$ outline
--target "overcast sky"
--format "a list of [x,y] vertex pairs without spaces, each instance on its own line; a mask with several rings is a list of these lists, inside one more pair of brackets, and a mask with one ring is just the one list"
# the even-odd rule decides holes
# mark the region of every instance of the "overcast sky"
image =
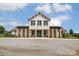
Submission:
[[67,30],[69,30],[71,27],[75,32],[79,32],[79,4],[75,3],[70,3],[72,4],[67,3],[61,4],[49,3],[51,4],[47,3],[30,3],[26,4],[22,3],[23,4],[19,3],[21,4],[17,3],[18,4],[12,3],[0,3],[0,25],[4,26],[6,29],[6,30],[10,30],[15,27],[21,25],[23,26],[24,24],[24,26],[27,25],[28,21],[28,18],[33,15],[39,12],[39,11],[44,14],[48,16],[48,18],[49,16],[51,20],[50,25],[53,26],[61,26]]

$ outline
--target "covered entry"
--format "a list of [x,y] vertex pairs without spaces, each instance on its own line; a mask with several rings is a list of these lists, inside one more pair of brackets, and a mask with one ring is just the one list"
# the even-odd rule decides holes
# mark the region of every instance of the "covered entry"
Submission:
[[42,37],[42,30],[37,30],[37,37]]

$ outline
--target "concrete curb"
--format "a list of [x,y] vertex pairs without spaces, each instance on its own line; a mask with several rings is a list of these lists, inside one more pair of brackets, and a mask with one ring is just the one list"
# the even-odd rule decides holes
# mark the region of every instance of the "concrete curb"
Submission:
[[50,40],[79,40],[79,39],[72,39],[60,38],[0,38],[1,39],[25,39],[29,40],[32,39],[32,40],[36,39],[40,39],[45,40],[43,39]]

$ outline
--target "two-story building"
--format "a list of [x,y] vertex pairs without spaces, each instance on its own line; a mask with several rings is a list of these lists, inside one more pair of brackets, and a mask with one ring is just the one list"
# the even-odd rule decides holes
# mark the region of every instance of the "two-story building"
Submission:
[[28,19],[29,24],[28,22],[29,25],[27,26],[18,26],[12,30],[12,34],[16,37],[43,37],[56,38],[62,38],[63,28],[59,26],[50,26],[50,20],[52,20],[48,17],[39,12],[39,13],[36,14]]

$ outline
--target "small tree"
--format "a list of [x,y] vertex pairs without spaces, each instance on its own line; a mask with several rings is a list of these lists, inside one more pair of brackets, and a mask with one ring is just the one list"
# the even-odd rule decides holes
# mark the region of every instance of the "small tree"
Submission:
[[71,34],[73,34],[73,29],[70,29],[69,32]]

